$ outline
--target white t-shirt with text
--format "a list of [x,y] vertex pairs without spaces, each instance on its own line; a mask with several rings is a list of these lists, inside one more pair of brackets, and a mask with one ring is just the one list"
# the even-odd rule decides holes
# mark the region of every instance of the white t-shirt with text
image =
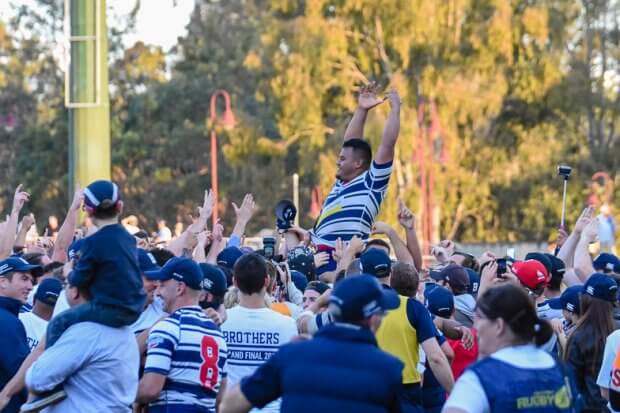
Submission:
[[45,335],[47,327],[48,321],[43,319],[36,315],[32,312],[25,312],[19,314],[19,318],[24,326],[26,333],[28,344],[30,351],[31,351],[37,346],[39,342]]
[[[282,315],[268,308],[251,309],[238,306],[227,310],[227,321],[221,325],[221,329],[228,347],[228,359],[227,363],[228,381],[227,388],[232,389],[242,378],[253,374],[255,370],[277,352],[280,346],[289,342],[297,333],[296,323],[293,318]],[[256,409],[252,411],[280,412],[280,401],[276,400],[260,410]]]

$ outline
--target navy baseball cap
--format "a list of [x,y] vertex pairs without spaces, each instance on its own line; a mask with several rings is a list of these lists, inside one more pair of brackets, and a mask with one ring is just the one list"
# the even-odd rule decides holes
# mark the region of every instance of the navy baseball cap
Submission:
[[71,243],[67,251],[68,256],[69,260],[72,260],[77,257],[80,251],[84,244],[84,238],[83,238],[76,240]]
[[320,294],[322,294],[326,292],[330,287],[329,285],[323,282],[319,281],[313,281],[307,284],[306,290],[316,291]]
[[203,276],[202,287],[203,289],[217,297],[223,298],[227,290],[227,280],[223,270],[219,267],[215,265],[206,263],[200,263],[199,266]]
[[[553,268],[553,265],[551,261],[548,256],[544,253],[535,252],[531,252],[527,254],[526,255],[524,259],[525,261],[530,260],[535,260],[539,262],[544,266],[547,271],[548,277],[551,273]],[[550,277],[546,280],[549,281]]]
[[311,250],[305,247],[302,246],[294,248],[288,252],[287,259],[288,264],[290,269],[297,271],[305,275],[308,280],[316,279],[315,275],[316,273],[315,269],[314,256]]
[[564,261],[552,254],[546,253],[545,254],[551,263],[550,275],[551,279],[563,279],[566,268]]
[[62,290],[63,286],[60,280],[53,278],[47,278],[38,285],[37,290],[34,297],[35,300],[41,302],[50,306],[54,306]]
[[201,290],[202,288],[203,275],[199,265],[189,258],[179,257],[173,257],[159,270],[145,272],[145,277],[155,280],[164,281],[172,279],[185,283],[190,288],[194,290]]
[[442,269],[440,273],[441,279],[445,280],[450,286],[457,294],[462,293],[468,291],[470,282],[469,277],[466,271],[462,266],[455,264],[450,264]]
[[464,267],[465,270],[469,278],[469,285],[467,289],[467,293],[472,295],[475,296],[477,295],[480,283],[480,274],[476,271],[470,268],[466,267]]
[[233,269],[236,262],[243,254],[243,253],[239,248],[234,246],[224,248],[218,255],[217,258],[217,264],[228,268]]
[[114,182],[106,180],[97,180],[88,185],[84,190],[84,201],[85,205],[91,208],[97,208],[105,201],[111,201],[111,205],[115,205],[120,199],[120,194],[118,186]]
[[594,259],[593,264],[594,269],[598,271],[609,272],[620,272],[620,261],[617,256],[609,253],[601,253]]
[[361,270],[363,273],[372,275],[378,278],[384,278],[390,275],[391,265],[391,258],[383,251],[376,248],[372,248],[363,253],[360,257],[360,262]]
[[33,270],[42,268],[38,265],[33,265],[29,263],[24,258],[15,256],[11,256],[1,261],[0,262],[0,276],[2,276],[15,272],[29,273]]
[[291,279],[294,284],[296,288],[302,292],[304,292],[308,284],[308,280],[305,275],[298,271],[292,270],[291,271]]
[[157,261],[155,257],[152,253],[138,247],[138,261],[141,272],[145,273],[148,272],[160,270],[161,268],[157,263]]
[[447,289],[438,285],[433,288],[426,288],[424,291],[425,303],[430,313],[443,318],[450,318],[455,306],[454,301],[454,295]]
[[613,278],[603,273],[594,273],[589,277],[584,286],[584,294],[587,294],[595,298],[601,299],[612,303],[617,300],[618,286]]
[[373,275],[361,275],[360,276],[345,278],[336,285],[329,299],[329,311],[338,321],[351,322],[361,321],[368,318],[377,313],[398,308],[400,304],[400,300],[396,292],[392,289],[383,287]]
[[554,298],[546,301],[550,308],[558,310],[559,309],[564,309],[568,311],[576,314],[580,314],[580,297],[584,290],[584,286],[581,284],[577,285],[574,285],[565,289],[562,293],[560,297]]

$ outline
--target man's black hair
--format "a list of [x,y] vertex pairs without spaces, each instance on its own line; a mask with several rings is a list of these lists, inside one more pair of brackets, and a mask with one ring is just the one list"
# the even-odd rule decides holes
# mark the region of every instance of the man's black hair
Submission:
[[372,150],[370,144],[362,139],[353,138],[355,139],[350,139],[344,142],[342,148],[352,148],[355,156],[361,158],[363,162],[362,166],[365,170],[369,169],[372,161]]
[[117,208],[117,204],[106,198],[101,204],[96,207],[93,212],[93,218],[104,220],[113,218],[119,216],[121,212]]
[[152,254],[156,261],[158,266],[163,267],[167,261],[175,256],[172,252],[166,249],[157,248],[153,248],[148,251]]
[[233,270],[233,277],[236,283],[236,285],[243,294],[249,295],[261,292],[265,286],[265,279],[267,276],[267,267],[265,262],[265,258],[255,253],[250,253],[240,257],[235,264]]
[[368,250],[370,247],[375,246],[386,248],[388,251],[388,255],[390,254],[391,250],[390,246],[385,240],[377,238],[373,238],[373,239],[368,240],[365,250]]

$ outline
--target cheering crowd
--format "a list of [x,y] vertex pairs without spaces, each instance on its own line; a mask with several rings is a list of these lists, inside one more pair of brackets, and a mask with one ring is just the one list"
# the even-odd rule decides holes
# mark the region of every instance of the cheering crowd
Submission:
[[[388,186],[400,124],[400,98],[394,89],[380,99],[373,84],[362,87],[356,112],[346,130],[337,165],[336,181],[313,228],[307,230],[292,225],[291,208],[276,215],[277,228],[258,251],[244,245],[245,227],[258,210],[251,193],[232,209],[237,219],[231,232],[210,220],[216,199],[207,190],[196,220],[181,233],[156,243],[136,224],[120,223],[125,213],[119,186],[103,179],[75,191],[75,197],[55,237],[26,237],[35,223],[31,215],[19,216],[31,195],[17,187],[8,219],[0,228],[0,411],[62,413],[119,412],[181,413],[266,411],[271,412],[620,412],[620,340],[618,298],[620,259],[608,252],[591,259],[589,247],[597,238],[600,220],[588,206],[568,233],[561,229],[555,252],[531,251],[522,260],[485,253],[477,258],[446,239],[432,249],[433,261],[424,263],[412,211],[399,201],[398,229],[375,220]],[[387,101],[391,108],[376,155],[362,138],[367,112]],[[80,209],[92,224],[82,229],[77,223]]]

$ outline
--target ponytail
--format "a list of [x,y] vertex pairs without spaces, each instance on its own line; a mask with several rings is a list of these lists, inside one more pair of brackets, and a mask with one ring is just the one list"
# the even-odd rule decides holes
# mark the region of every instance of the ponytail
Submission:
[[554,333],[552,326],[546,321],[539,318],[533,326],[534,333],[535,345],[539,347],[543,345],[549,341],[552,337]]

